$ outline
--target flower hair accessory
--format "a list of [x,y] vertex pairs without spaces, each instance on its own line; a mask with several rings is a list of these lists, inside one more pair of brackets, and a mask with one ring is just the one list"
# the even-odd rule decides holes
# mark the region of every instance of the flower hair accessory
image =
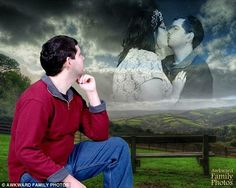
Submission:
[[156,9],[156,10],[153,11],[153,13],[151,21],[151,25],[154,30],[155,30],[158,24],[159,23],[163,21],[163,17],[161,12]]

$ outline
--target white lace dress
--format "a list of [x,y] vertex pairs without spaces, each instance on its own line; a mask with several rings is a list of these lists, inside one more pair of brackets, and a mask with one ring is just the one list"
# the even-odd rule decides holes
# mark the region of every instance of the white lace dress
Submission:
[[124,60],[120,64],[116,69],[114,73],[113,80],[113,100],[118,101],[125,102],[142,101],[146,100],[140,96],[140,86],[147,81],[154,79],[160,79],[162,82],[160,90],[162,98],[163,99],[169,96],[172,90],[172,86],[170,82],[164,73],[162,69],[161,60],[155,53],[149,51],[143,50],[134,49],[130,49]]

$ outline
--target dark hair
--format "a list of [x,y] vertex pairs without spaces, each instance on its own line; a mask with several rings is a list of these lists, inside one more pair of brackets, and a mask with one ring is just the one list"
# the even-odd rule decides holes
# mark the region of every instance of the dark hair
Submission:
[[77,51],[75,47],[78,43],[76,40],[70,37],[62,35],[60,35],[52,38],[45,43],[43,44],[41,53],[40,54],[40,60],[42,68],[43,68],[48,76],[54,76],[61,72],[62,70],[63,65],[65,62],[67,57],[73,58],[74,60],[76,52]]
[[156,41],[154,33],[162,22],[163,21],[157,20],[156,27],[155,25],[154,29],[151,23],[153,14],[154,14],[154,10],[140,10],[132,17],[128,25],[127,31],[122,43],[123,49],[119,56],[118,66],[126,56],[130,49],[133,48],[143,49],[149,51],[155,52],[155,47]]
[[193,49],[197,47],[202,41],[204,37],[204,32],[203,27],[201,23],[196,17],[192,16],[188,16],[187,18],[186,16],[184,23],[183,21],[183,25],[182,25],[186,33],[188,33],[193,32],[194,34],[193,43],[192,41]]

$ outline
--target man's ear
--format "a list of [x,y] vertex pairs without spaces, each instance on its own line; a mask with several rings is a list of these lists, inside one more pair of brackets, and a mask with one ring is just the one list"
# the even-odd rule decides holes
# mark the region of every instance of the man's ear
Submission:
[[191,32],[187,34],[187,41],[191,43],[192,43],[194,37],[194,33],[192,32]]
[[65,63],[64,62],[64,67],[69,68],[71,64],[70,59],[70,57],[67,57]]

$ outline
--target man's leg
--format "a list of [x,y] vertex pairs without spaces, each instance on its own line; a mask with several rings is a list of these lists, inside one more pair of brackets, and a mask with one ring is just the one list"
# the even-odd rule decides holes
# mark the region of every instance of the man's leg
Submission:
[[128,144],[122,139],[118,137],[112,137],[105,141],[96,142],[92,141],[85,141],[75,145],[74,149],[72,153],[69,158],[68,163],[66,167],[74,177],[81,181],[92,177],[97,175],[101,172],[105,173],[104,174],[104,188],[132,188],[133,179],[129,148]]

